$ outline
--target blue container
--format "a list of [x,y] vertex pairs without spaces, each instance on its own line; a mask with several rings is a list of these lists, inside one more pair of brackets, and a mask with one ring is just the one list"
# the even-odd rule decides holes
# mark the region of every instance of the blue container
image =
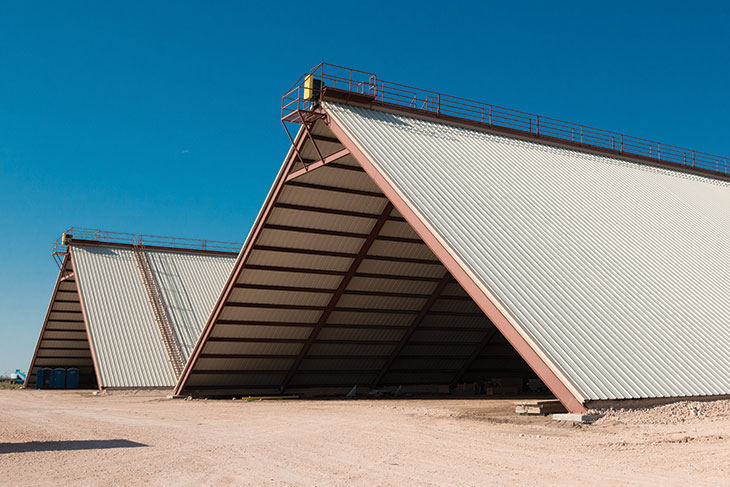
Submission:
[[43,379],[41,388],[45,389],[49,389],[53,388],[53,379],[54,381],[53,373],[53,369],[49,368],[44,368],[40,370],[43,372]]
[[68,368],[66,375],[66,389],[78,389],[79,385],[79,369],[75,368]]
[[53,389],[66,389],[66,368],[57,368],[53,370],[54,379],[53,380]]
[[45,369],[38,369],[36,372],[36,384],[35,382],[36,389],[41,389],[43,386],[45,375]]

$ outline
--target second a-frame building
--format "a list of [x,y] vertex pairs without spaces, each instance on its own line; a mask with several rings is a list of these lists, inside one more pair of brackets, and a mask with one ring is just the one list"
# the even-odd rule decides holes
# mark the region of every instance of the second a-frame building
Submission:
[[209,395],[264,394],[301,391],[331,392],[414,384],[454,384],[499,378],[540,379],[570,411],[581,412],[600,401],[632,399],[729,395],[730,387],[730,191],[727,162],[722,158],[383,82],[373,75],[319,66],[285,97],[284,121],[303,124],[178,383],[176,394]]
[[231,243],[116,233],[84,228],[70,228],[54,248],[60,270],[29,370],[25,386],[35,387],[39,369],[78,369],[80,388],[170,388],[174,386],[233,265],[239,244]]

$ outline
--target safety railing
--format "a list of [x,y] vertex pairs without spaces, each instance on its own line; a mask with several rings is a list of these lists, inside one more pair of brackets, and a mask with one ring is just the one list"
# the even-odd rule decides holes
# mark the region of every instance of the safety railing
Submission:
[[[237,253],[241,250],[242,243],[207,240],[151,235],[139,235],[76,227],[71,227],[64,234],[72,240],[83,240],[96,242],[129,244],[137,246],[141,245],[176,249],[229,252]],[[60,237],[54,244],[54,253],[64,247]]]
[[[379,79],[375,74],[335,65],[322,63],[303,75],[282,98],[282,121],[295,122],[302,119],[302,114],[312,110],[328,87],[352,93],[359,96],[358,101],[372,101],[422,111],[439,116],[453,117],[492,126],[516,130],[537,137],[557,139],[588,147],[606,149],[623,154],[641,156],[659,161],[712,171],[726,175],[730,174],[729,158],[574,123],[418,88]],[[304,98],[305,82],[308,75],[322,82],[322,89],[318,91],[319,97]]]

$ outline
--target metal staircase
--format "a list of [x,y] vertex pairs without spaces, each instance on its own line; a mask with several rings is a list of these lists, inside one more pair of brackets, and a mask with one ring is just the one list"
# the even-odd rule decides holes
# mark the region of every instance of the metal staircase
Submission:
[[184,365],[181,348],[175,335],[173,326],[169,319],[163,299],[160,293],[151,270],[147,255],[143,244],[140,238],[134,246],[134,253],[138,267],[142,276],[145,288],[154,313],[155,319],[158,325],[165,348],[176,377],[179,377],[182,372]]

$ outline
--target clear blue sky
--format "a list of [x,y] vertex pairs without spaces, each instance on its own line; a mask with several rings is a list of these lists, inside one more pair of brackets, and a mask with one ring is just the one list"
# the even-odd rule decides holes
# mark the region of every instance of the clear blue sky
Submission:
[[301,73],[321,61],[361,68],[386,79],[711,152],[730,155],[730,7],[717,3],[663,1],[641,6],[636,2],[574,2],[335,2],[150,2],[12,2],[0,4],[0,222],[4,260],[0,282],[0,374],[28,367],[58,271],[49,254],[52,241],[68,226],[83,226],[117,231],[227,240],[243,240],[289,147],[279,120],[281,95]]

